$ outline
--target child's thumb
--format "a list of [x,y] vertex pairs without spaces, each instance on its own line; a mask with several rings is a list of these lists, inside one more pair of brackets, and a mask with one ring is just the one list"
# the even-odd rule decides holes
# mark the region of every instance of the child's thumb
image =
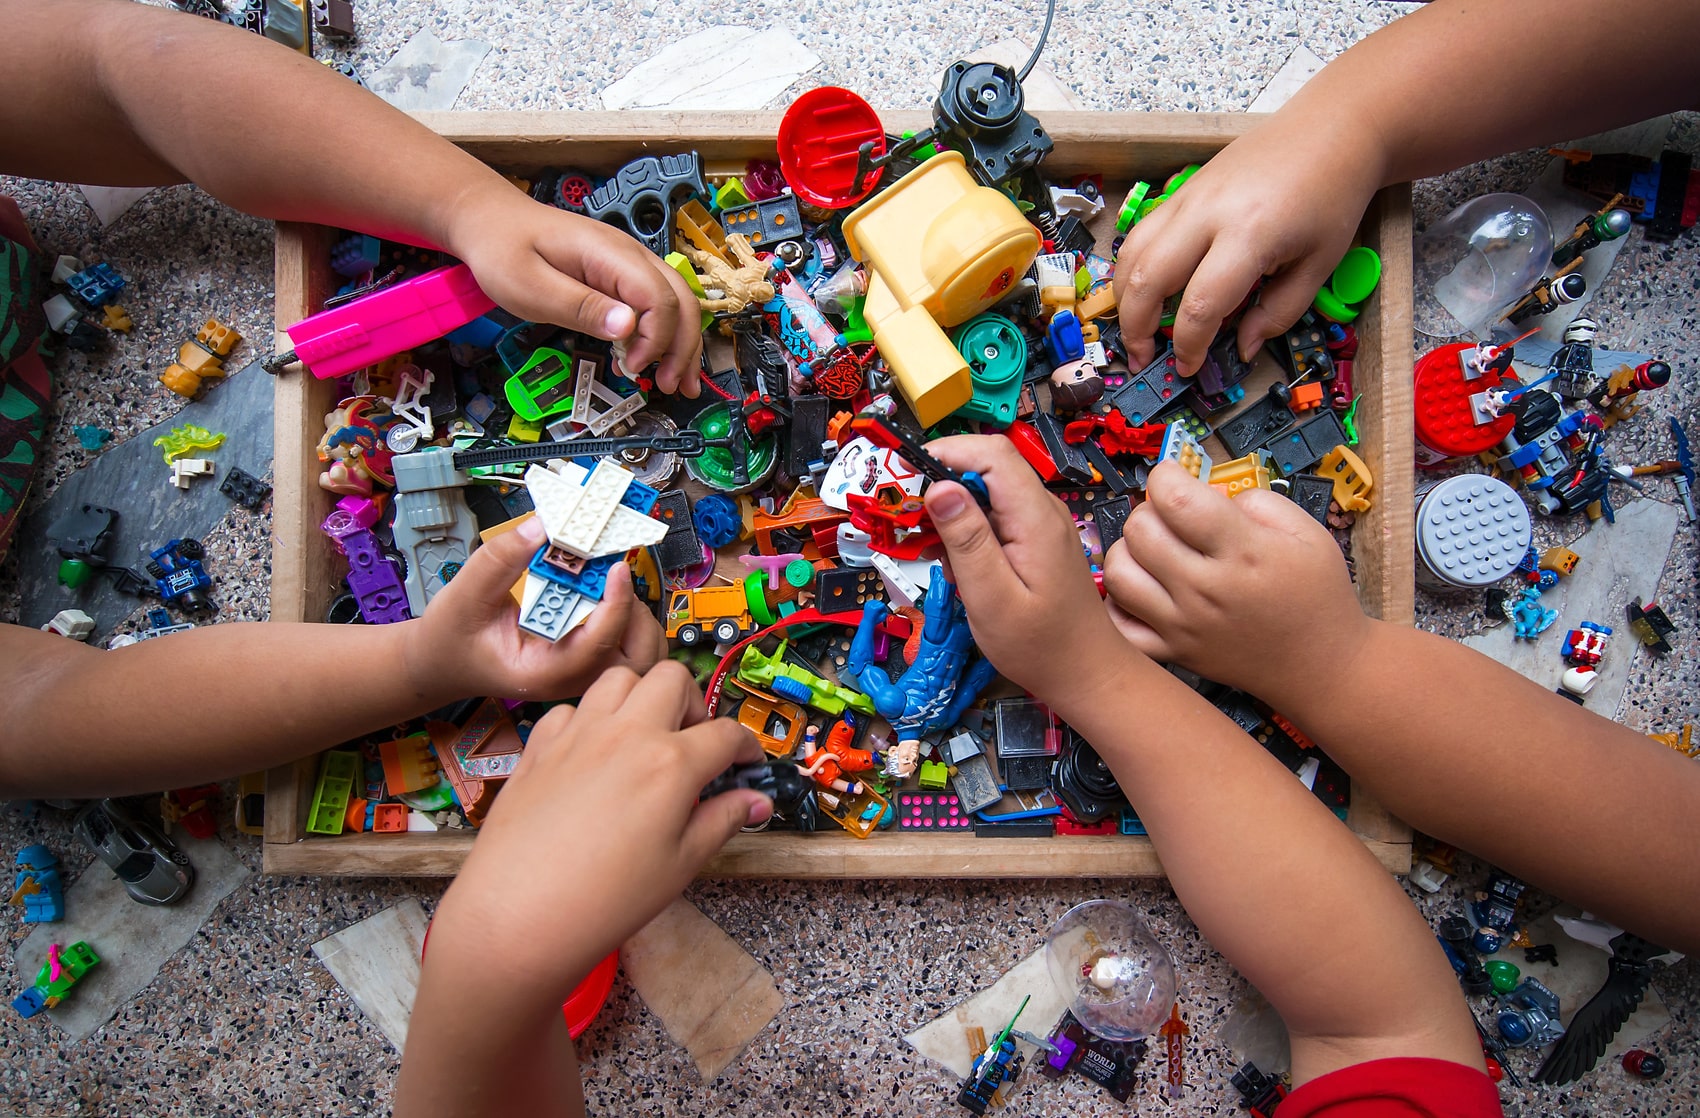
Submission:
[[546,538],[544,527],[536,516],[531,516],[511,530],[495,536],[478,548],[450,584],[457,594],[482,606],[494,608],[504,605],[504,599],[510,600],[509,591]]
[[1017,578],[986,515],[964,487],[954,482],[939,482],[928,489],[925,500],[929,515],[949,558],[949,563],[965,605],[973,610],[977,599],[995,603],[1002,595],[1013,594],[1019,589]]
[[756,825],[772,815],[772,801],[755,790],[739,789],[720,794],[697,805],[688,821],[680,843],[681,851],[694,868],[699,867],[717,852],[744,827]]

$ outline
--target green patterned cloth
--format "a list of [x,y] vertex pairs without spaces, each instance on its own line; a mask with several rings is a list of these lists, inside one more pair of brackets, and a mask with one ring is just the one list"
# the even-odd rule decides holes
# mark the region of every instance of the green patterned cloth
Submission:
[[40,254],[14,201],[0,195],[0,557],[4,556],[38,469],[46,436],[52,392],[51,376],[40,355],[38,345],[45,323],[39,304],[41,284]]

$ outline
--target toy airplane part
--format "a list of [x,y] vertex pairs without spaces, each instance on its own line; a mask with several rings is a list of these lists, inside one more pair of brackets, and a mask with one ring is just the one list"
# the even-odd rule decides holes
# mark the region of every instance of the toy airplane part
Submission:
[[566,461],[559,472],[535,464],[528,469],[524,481],[551,543],[582,559],[591,559],[658,544],[668,531],[665,523],[621,505],[621,501],[635,476],[616,463],[605,458],[590,472],[576,463]]

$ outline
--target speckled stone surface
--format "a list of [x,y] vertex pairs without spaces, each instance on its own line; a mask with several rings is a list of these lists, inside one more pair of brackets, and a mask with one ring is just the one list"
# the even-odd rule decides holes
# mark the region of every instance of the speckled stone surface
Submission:
[[[698,884],[688,896],[773,972],[787,1006],[721,1079],[707,1086],[623,981],[581,1047],[587,1098],[597,1114],[893,1115],[954,1113],[955,1080],[902,1046],[900,1037],[988,983],[1040,943],[1047,926],[1073,903],[1099,895],[1137,904],[1175,957],[1191,1036],[1188,1092],[1178,1103],[1161,1100],[1162,1059],[1150,1058],[1133,1104],[1124,1109],[1084,1080],[1022,1082],[1007,1113],[1109,1115],[1129,1110],[1185,1116],[1240,1113],[1225,1077],[1236,1063],[1218,1033],[1246,986],[1206,944],[1165,885],[1106,881]],[[0,1015],[0,1114],[385,1114],[398,1057],[310,953],[313,941],[411,895],[431,909],[443,886],[435,882],[268,878],[255,874],[230,897],[144,994],[85,1044],[62,1045],[51,1026]],[[881,106],[919,108],[931,100],[940,70],[962,49],[1036,33],[1042,2],[931,5],[894,1],[721,4],[607,1],[554,6],[469,0],[358,5],[359,42],[334,54],[370,73],[419,29],[493,44],[457,108],[595,109],[600,89],[675,38],[707,24],[784,25],[824,61],[801,82],[849,84]],[[9,181],[47,250],[111,261],[132,283],[125,299],[138,327],[101,358],[63,358],[46,487],[85,459],[69,429],[90,422],[127,436],[170,414],[177,403],[153,378],[209,311],[227,316],[248,339],[267,339],[272,327],[271,229],[185,187],[155,192],[109,229],[100,230],[75,188]],[[1355,0],[1285,3],[1272,0],[1087,1],[1061,3],[1045,62],[1088,109],[1227,110],[1244,109],[1301,43],[1325,60],[1411,6]],[[1649,246],[1636,231],[1595,306],[1604,345],[1667,354],[1678,378],[1629,429],[1648,459],[1664,456],[1663,416],[1674,411],[1699,433],[1692,362],[1700,238]],[[1686,962],[1656,977],[1674,1024],[1648,1042],[1671,1066],[1663,1081],[1640,1085],[1609,1064],[1565,1091],[1504,1089],[1509,1114],[1685,1115],[1697,1112],[1700,972]],[[1679,653],[1663,661],[1637,658],[1623,719],[1648,730],[1699,719],[1695,529],[1680,530],[1659,597],[1683,631]],[[206,541],[224,620],[265,616],[270,518],[237,510]],[[1521,186],[1545,159],[1528,152],[1418,185],[1420,222],[1479,192]],[[43,840],[76,872],[88,861],[70,839],[67,815],[46,808],[38,817],[0,813],[0,852]],[[1420,624],[1457,635],[1480,625],[1469,604],[1419,597]],[[224,842],[258,871],[258,841],[225,828]],[[17,615],[11,566],[0,567],[0,619]],[[1431,918],[1458,905],[1462,892],[1451,886],[1437,898],[1416,895]],[[1674,132],[1677,147],[1700,149],[1700,125],[1686,117]],[[1479,884],[1486,868],[1464,861],[1460,883]],[[0,986],[13,991],[20,977],[0,963]],[[24,934],[8,914],[8,947]],[[1542,543],[1564,535],[1542,521]]]

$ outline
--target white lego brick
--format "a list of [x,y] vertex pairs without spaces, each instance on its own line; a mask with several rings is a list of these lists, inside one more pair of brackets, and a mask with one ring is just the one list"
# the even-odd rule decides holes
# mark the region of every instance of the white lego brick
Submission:
[[68,609],[60,611],[40,629],[79,641],[84,641],[93,633],[95,626],[93,619],[84,611],[77,609]]
[[181,458],[173,461],[171,465],[172,474],[171,479],[173,485],[181,489],[188,490],[196,477],[210,477],[215,471],[214,464],[208,460],[189,458]]
[[551,641],[559,640],[568,630],[576,605],[583,600],[580,595],[546,579],[530,574],[525,588],[519,626],[522,630]]
[[68,327],[74,325],[79,316],[78,310],[68,297],[62,294],[56,295],[44,302],[42,308],[49,328],[58,333],[65,333]]
[[1097,368],[1106,368],[1110,362],[1105,348],[1102,342],[1084,343],[1084,359]]
[[893,605],[914,606],[921,602],[933,576],[939,569],[940,565],[937,561],[921,560],[900,560],[878,552],[872,552],[872,566],[882,577],[893,600]]
[[434,832],[440,829],[436,823],[426,814],[417,810],[409,811],[407,831],[412,832]]
[[71,276],[83,270],[83,266],[79,259],[69,255],[59,255],[56,260],[51,276],[53,282],[57,284],[67,284]]
[[592,435],[600,436],[644,407],[647,399],[641,391],[624,397],[601,382],[599,376],[601,363],[593,358],[580,358],[576,375],[574,393],[574,406],[568,417],[572,423],[586,427]]
[[607,552],[597,548],[598,541],[613,519],[623,497],[633,478],[632,473],[610,459],[602,459],[581,488],[581,496],[561,523],[551,526],[550,541],[572,554],[587,559]]

